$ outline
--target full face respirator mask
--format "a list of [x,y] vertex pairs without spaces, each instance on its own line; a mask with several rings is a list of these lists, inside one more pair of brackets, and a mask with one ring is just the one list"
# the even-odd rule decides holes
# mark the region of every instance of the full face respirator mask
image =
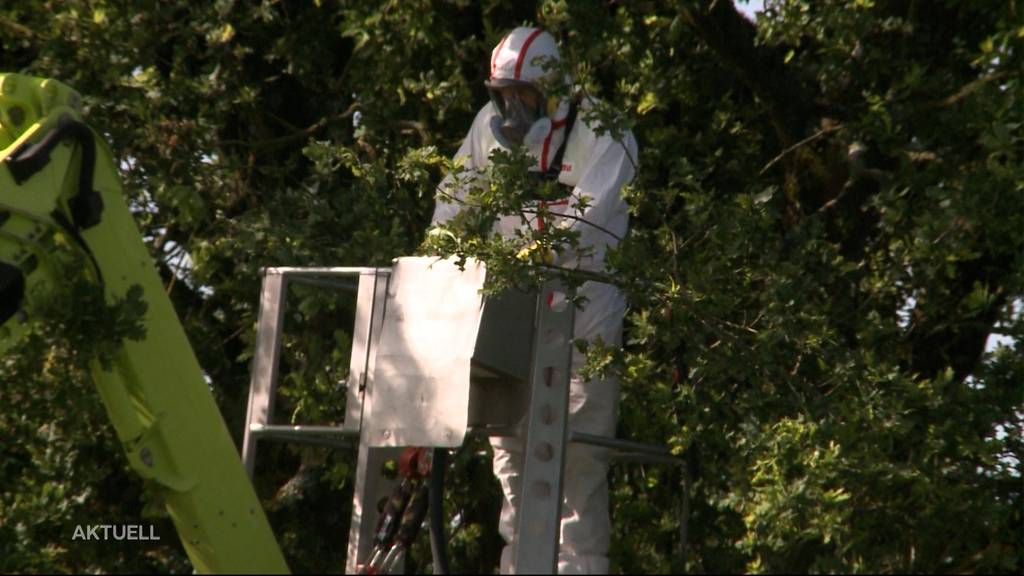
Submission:
[[545,99],[541,93],[529,83],[504,84],[500,86],[495,83],[487,83],[489,96],[497,113],[491,120],[491,129],[498,141],[506,147],[521,145],[532,147],[540,143],[551,130],[551,122],[546,113]]

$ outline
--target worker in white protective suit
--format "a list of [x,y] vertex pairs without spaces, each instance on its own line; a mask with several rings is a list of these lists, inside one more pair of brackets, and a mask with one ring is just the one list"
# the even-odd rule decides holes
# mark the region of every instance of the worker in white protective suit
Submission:
[[[522,145],[536,161],[532,169],[546,174],[567,187],[565,200],[545,203],[550,216],[543,220],[533,216],[530,226],[564,225],[580,232],[580,245],[594,250],[586,256],[562,255],[555,264],[602,272],[607,248],[614,246],[627,233],[628,211],[619,189],[633,179],[638,146],[628,131],[617,140],[607,133],[600,136],[581,118],[594,102],[548,99],[541,90],[551,79],[543,66],[546,59],[559,60],[559,52],[553,36],[537,28],[520,27],[506,35],[492,52],[487,86],[492,100],[479,111],[457,154],[466,170],[458,177],[450,175],[440,184],[432,223],[446,222],[457,214],[466,187],[480,176],[477,170],[487,165],[492,149]],[[607,573],[611,526],[608,508],[607,451],[590,445],[570,444],[566,456],[558,573]],[[608,437],[615,435],[619,382],[613,377],[582,382],[577,375],[585,357],[574,349],[570,390],[570,425],[573,430]],[[588,302],[575,316],[574,337],[620,346],[626,302],[623,294],[614,285],[587,281],[578,291]],[[511,544],[515,528],[523,464],[523,446],[520,438],[493,438],[494,471],[505,495],[499,529],[507,544]],[[496,232],[509,237],[523,223],[520,215],[507,215],[495,223]],[[501,561],[501,573],[511,573],[512,548],[506,544]],[[585,211],[578,213],[577,202],[586,197]]]

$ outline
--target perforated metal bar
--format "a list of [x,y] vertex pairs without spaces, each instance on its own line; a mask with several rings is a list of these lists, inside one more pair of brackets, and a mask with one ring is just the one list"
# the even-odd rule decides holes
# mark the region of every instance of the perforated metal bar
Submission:
[[544,286],[538,299],[530,383],[530,397],[526,414],[524,437],[524,467],[513,554],[513,567],[516,573],[525,574],[555,573],[558,551],[565,450],[567,439],[568,404],[574,312],[563,286],[556,281],[548,281]]

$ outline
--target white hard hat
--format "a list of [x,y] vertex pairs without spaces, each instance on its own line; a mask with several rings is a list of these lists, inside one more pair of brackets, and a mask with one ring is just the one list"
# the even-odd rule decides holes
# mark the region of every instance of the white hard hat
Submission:
[[[492,129],[498,141],[504,145],[524,143],[530,147],[536,146],[552,133],[553,120],[562,120],[568,114],[568,101],[561,102],[545,92],[558,77],[559,72],[550,66],[559,62],[560,54],[554,38],[541,28],[519,27],[506,34],[492,52],[490,75],[485,85],[498,116],[492,119]],[[502,94],[503,89],[516,86],[526,88],[536,93],[536,104],[524,105],[518,96],[507,96]]]
[[541,28],[520,27],[513,30],[502,39],[492,52],[491,61],[491,69],[488,86],[498,87],[526,83],[539,87],[539,82],[552,72],[545,72],[544,65],[547,61],[557,62],[561,58],[554,38]]

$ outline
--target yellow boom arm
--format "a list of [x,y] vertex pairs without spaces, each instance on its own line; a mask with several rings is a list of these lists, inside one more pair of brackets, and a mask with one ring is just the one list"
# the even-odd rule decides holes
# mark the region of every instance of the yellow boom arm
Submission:
[[131,286],[140,285],[148,308],[144,318],[145,338],[126,342],[108,371],[94,361],[92,369],[95,384],[133,470],[160,486],[169,512],[192,563],[199,572],[286,572],[288,568],[188,341],[125,202],[114,160],[104,141],[81,121],[79,94],[57,81],[0,73],[0,356],[18,337],[28,321],[21,306],[32,293],[59,279],[50,263],[58,239],[90,254],[95,279],[102,283],[108,300],[124,296]]

